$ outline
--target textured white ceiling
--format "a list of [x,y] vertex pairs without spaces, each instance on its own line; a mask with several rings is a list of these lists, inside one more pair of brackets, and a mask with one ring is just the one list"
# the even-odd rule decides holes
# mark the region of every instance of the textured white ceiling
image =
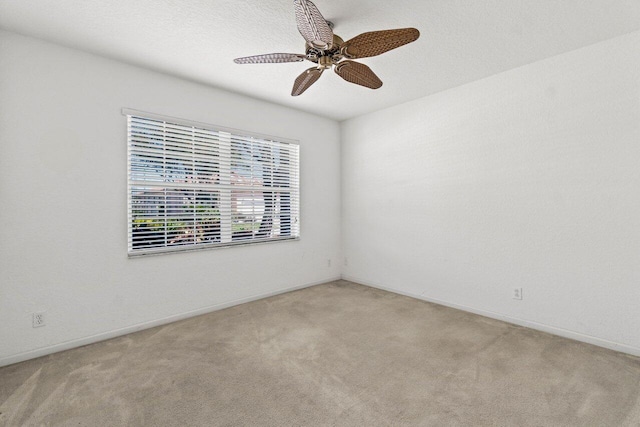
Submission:
[[332,72],[326,74],[304,94],[296,98],[290,96],[293,80],[312,63],[239,65],[232,63],[235,57],[274,52],[304,53],[304,41],[296,29],[292,0],[0,0],[0,28],[44,39],[195,81],[336,119],[342,120],[444,90],[522,65],[640,29],[640,0],[313,0],[325,17],[335,23],[334,32],[346,40],[362,32],[415,26],[422,34],[418,41],[377,57],[361,60],[374,70],[384,83],[382,89],[372,90],[347,83]]

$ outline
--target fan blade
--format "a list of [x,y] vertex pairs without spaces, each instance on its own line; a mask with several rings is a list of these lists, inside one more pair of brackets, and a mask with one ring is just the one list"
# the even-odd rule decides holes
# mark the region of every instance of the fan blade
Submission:
[[318,80],[324,70],[323,68],[312,67],[306,70],[300,75],[296,79],[293,86],[291,94],[293,96],[299,96]]
[[270,63],[278,63],[297,62],[301,62],[306,58],[305,55],[298,54],[280,53],[273,53],[269,54],[265,54],[245,57],[233,59],[236,64],[247,64]]
[[349,40],[343,44],[342,51],[345,56],[352,59],[363,58],[375,56],[399,47],[414,41],[418,39],[420,34],[418,30],[414,28],[405,28],[403,29],[397,29],[369,32],[361,34]]
[[373,89],[377,89],[381,87],[383,83],[368,66],[354,61],[344,60],[335,65],[335,72],[346,81]]
[[314,3],[309,0],[294,0],[294,7],[297,24],[299,32],[308,43],[317,48],[329,48],[333,42],[333,33],[327,22],[317,8]]

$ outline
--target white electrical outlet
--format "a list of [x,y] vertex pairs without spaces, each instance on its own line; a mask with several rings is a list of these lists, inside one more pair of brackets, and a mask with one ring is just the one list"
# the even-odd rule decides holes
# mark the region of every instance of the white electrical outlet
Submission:
[[331,259],[328,259],[327,262],[327,266],[330,267],[331,267]]
[[348,259],[346,256],[344,259],[344,265],[345,267],[348,266]]
[[43,312],[39,312],[37,313],[33,313],[32,316],[32,324],[33,328],[41,327],[46,325],[46,320],[45,313]]
[[522,300],[523,298],[522,288],[513,288],[512,293],[512,298],[518,300]]

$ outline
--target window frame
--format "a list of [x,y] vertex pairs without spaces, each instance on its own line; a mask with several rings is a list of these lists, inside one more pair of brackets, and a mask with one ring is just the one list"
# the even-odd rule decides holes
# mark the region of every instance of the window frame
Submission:
[[[301,232],[300,219],[301,204],[300,199],[300,141],[215,125],[127,108],[123,108],[121,112],[126,118],[127,180],[127,251],[128,257],[135,257],[234,247],[238,246],[257,245],[280,242],[299,241]],[[132,197],[135,185],[131,177],[132,167],[130,123],[131,117],[147,120],[161,122],[172,125],[189,127],[219,133],[230,133],[228,145],[232,146],[231,140],[235,137],[241,139],[256,139],[260,142],[295,146],[296,162],[294,171],[295,175],[291,181],[291,191],[286,192],[290,198],[290,226],[291,235],[256,239],[256,238],[233,240],[233,213],[232,209],[233,201],[231,194],[236,191],[244,191],[242,186],[235,190],[230,183],[232,171],[230,162],[226,176],[218,171],[220,181],[216,184],[209,184],[211,193],[220,192],[218,211],[228,210],[228,218],[220,214],[219,237],[220,241],[213,243],[195,243],[171,246],[167,245],[150,248],[134,248],[133,220],[134,220]],[[223,235],[231,237],[231,241],[223,241]],[[264,186],[260,186],[254,190],[264,192]],[[223,202],[222,192],[229,193]],[[275,191],[270,195],[275,198],[274,194],[279,192]],[[227,188],[224,188],[223,182],[226,182]],[[167,226],[165,222],[164,228],[166,233]],[[267,188],[283,188],[275,186]]]

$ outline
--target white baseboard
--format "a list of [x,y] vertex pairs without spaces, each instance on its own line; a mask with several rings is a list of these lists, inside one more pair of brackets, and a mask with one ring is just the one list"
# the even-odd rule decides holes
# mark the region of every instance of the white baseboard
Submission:
[[70,349],[98,342],[146,329],[155,327],[219,310],[265,298],[301,289],[341,279],[337,276],[318,281],[281,289],[269,292],[197,309],[163,318],[141,323],[77,339],[67,341],[49,346],[35,349],[9,356],[0,358],[0,367],[24,361]]
[[441,300],[423,295],[419,295],[392,288],[352,276],[347,275],[343,275],[342,279],[367,286],[410,297],[457,309],[521,326],[586,343],[613,350],[640,357],[640,348],[619,343],[596,337],[565,329],[532,321],[511,317],[498,313]]

